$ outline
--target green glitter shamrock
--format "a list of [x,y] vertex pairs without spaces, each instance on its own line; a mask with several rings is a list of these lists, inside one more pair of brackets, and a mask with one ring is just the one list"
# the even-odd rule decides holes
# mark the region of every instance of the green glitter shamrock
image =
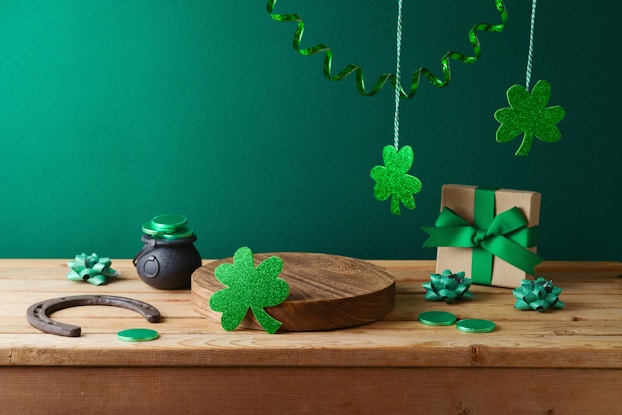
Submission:
[[370,176],[377,182],[374,188],[374,195],[377,200],[383,201],[392,195],[391,206],[391,212],[397,215],[401,215],[400,206],[400,201],[407,209],[414,209],[415,205],[414,194],[418,193],[422,187],[421,181],[417,178],[407,174],[413,163],[413,149],[409,146],[404,146],[399,152],[393,145],[386,145],[383,150],[383,158],[385,166],[376,166],[371,169]]
[[448,304],[452,303],[459,298],[473,299],[473,294],[468,290],[472,282],[470,278],[465,278],[465,272],[459,272],[454,274],[449,270],[445,270],[440,274],[430,274],[430,278],[431,280],[422,284],[426,290],[425,299],[429,301],[444,301]]
[[534,136],[544,142],[556,142],[562,137],[557,125],[565,116],[565,111],[560,105],[546,108],[551,94],[551,86],[547,81],[541,80],[536,83],[530,95],[528,90],[520,85],[514,85],[507,90],[507,98],[511,107],[498,109],[493,116],[501,124],[496,133],[496,141],[503,143],[508,142],[524,132],[522,143],[515,154],[525,156],[530,152]]
[[564,308],[565,304],[558,298],[562,291],[562,289],[553,285],[552,281],[548,281],[540,276],[534,281],[523,279],[521,285],[514,290],[513,294],[516,299],[514,307],[520,310],[528,310],[545,311],[551,309],[559,309]]
[[84,253],[76,255],[74,261],[69,261],[67,264],[70,269],[66,276],[69,280],[76,281],[86,281],[96,286],[106,284],[108,278],[113,278],[119,275],[119,272],[111,268],[110,268],[112,261],[106,257],[100,257],[94,253],[88,256]]
[[218,266],[215,270],[215,276],[220,282],[228,287],[213,294],[210,299],[209,304],[212,310],[223,313],[221,319],[221,325],[226,330],[234,330],[242,321],[250,308],[258,322],[268,333],[272,334],[276,332],[282,323],[273,318],[265,311],[264,307],[276,306],[285,300],[289,294],[289,285],[282,279],[278,278],[283,266],[283,262],[281,258],[273,256],[262,261],[255,269],[252,251],[247,247],[241,247],[234,253],[233,264],[225,263]]

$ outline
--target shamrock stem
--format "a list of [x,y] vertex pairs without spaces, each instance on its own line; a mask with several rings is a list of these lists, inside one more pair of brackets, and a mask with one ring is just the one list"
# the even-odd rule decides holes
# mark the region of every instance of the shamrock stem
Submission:
[[394,195],[392,195],[391,200],[391,211],[392,213],[397,215],[401,215],[400,204],[400,199]]
[[527,156],[530,151],[533,141],[533,135],[530,131],[525,131],[524,134],[522,142],[519,148],[515,154],[516,155],[523,156]]
[[251,307],[252,311],[255,317],[258,322],[268,333],[272,334],[276,332],[280,327],[282,323],[272,317],[267,313],[263,307]]

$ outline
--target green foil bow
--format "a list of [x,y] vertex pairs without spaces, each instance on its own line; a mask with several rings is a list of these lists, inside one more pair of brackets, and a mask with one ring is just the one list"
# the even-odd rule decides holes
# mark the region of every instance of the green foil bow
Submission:
[[491,189],[476,188],[475,193],[474,220],[472,224],[447,207],[443,208],[435,223],[435,227],[421,227],[430,236],[422,246],[427,247],[457,247],[473,249],[472,262],[472,276],[473,283],[484,285],[490,285],[492,281],[492,268],[493,256],[498,257],[529,274],[533,275],[535,271],[535,266],[544,259],[527,249],[536,245],[537,240],[538,226],[527,227],[527,220],[517,206],[494,216],[495,191]]
[[472,280],[468,278],[465,278],[465,272],[459,272],[454,274],[449,270],[445,270],[440,274],[430,274],[430,281],[429,281],[422,284],[426,290],[425,299],[429,301],[444,301],[448,304],[452,303],[457,299],[461,298],[472,299],[474,295],[469,290]]
[[565,304],[558,298],[562,291],[562,289],[553,285],[552,281],[548,281],[540,276],[535,281],[527,280],[523,280],[520,287],[518,287],[512,292],[516,300],[514,307],[520,310],[526,310],[545,311],[551,309],[559,309],[564,308]]
[[112,263],[110,259],[106,257],[100,257],[94,253],[88,256],[84,253],[75,256],[75,260],[67,263],[70,270],[67,275],[67,279],[74,281],[86,281],[94,285],[102,285],[106,283],[108,278],[114,278],[120,273],[109,267]]

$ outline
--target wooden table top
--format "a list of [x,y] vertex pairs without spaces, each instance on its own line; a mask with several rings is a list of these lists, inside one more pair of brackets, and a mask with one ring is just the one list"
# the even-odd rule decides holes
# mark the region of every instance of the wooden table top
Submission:
[[[541,313],[515,310],[512,289],[478,286],[471,286],[475,299],[451,304],[424,301],[422,285],[434,269],[434,261],[369,261],[386,269],[396,277],[396,308],[384,320],[355,328],[321,332],[293,332],[273,334],[243,329],[227,332],[217,323],[199,316],[193,309],[190,290],[164,291],[150,287],[139,279],[130,260],[113,260],[112,267],[122,274],[107,285],[99,286],[66,280],[67,260],[41,259],[0,259],[0,290],[4,299],[0,304],[0,366],[147,366],[154,367],[189,366],[198,367],[422,367],[595,368],[622,369],[622,262],[546,262],[537,267],[540,274],[564,290],[560,298],[567,305],[564,309]],[[105,294],[129,297],[149,303],[159,309],[163,317],[160,323],[150,324],[135,312],[115,307],[95,306],[69,308],[52,314],[56,321],[82,326],[82,337],[68,338],[44,333],[30,326],[26,319],[26,310],[31,304],[57,296]],[[493,320],[498,325],[493,333],[473,334],[459,332],[454,326],[432,327],[420,324],[417,320],[419,313],[430,310],[450,311],[461,318],[479,318]],[[128,343],[117,340],[117,331],[133,327],[150,327],[161,333],[158,340],[141,343]]]

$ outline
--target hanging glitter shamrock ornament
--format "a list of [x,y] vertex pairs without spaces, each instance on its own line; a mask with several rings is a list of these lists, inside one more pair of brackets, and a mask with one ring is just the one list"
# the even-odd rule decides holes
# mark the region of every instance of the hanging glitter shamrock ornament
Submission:
[[514,85],[508,89],[506,96],[511,107],[498,109],[493,116],[501,124],[496,133],[496,141],[502,143],[508,142],[523,133],[523,139],[515,155],[526,156],[530,151],[534,136],[544,142],[558,142],[562,135],[556,125],[565,117],[565,111],[561,106],[546,107],[551,96],[551,86],[547,81],[543,80],[538,81],[530,95],[529,91],[532,69],[534,32],[537,0],[532,0],[531,24],[527,65],[525,81],[525,87]]
[[403,146],[399,151],[393,145],[386,145],[383,150],[383,158],[385,166],[376,166],[371,169],[370,175],[376,182],[374,189],[374,195],[377,200],[383,201],[392,196],[391,205],[391,212],[397,215],[401,215],[400,202],[408,209],[414,209],[415,205],[414,194],[418,193],[422,187],[421,181],[417,178],[407,174],[413,163],[414,158],[411,146]]
[[562,289],[553,285],[552,281],[548,281],[540,276],[534,281],[523,279],[521,285],[512,292],[516,300],[514,307],[520,310],[526,310],[545,311],[551,309],[559,309],[564,308],[565,304],[558,298],[562,291]]
[[494,116],[501,124],[496,133],[496,140],[501,143],[507,142],[514,139],[522,132],[524,133],[521,145],[515,155],[527,156],[531,148],[534,136],[544,142],[556,142],[562,137],[557,125],[565,116],[565,111],[561,106],[546,107],[551,94],[551,86],[547,81],[541,80],[536,83],[530,95],[528,90],[520,85],[514,85],[506,92],[510,108],[502,108],[496,111]]
[[431,274],[430,277],[431,280],[422,284],[426,290],[425,299],[429,301],[444,301],[448,304],[452,303],[458,298],[473,299],[473,294],[469,290],[472,280],[468,278],[465,278],[465,272],[459,272],[454,274],[449,270],[445,270],[440,274]]
[[256,267],[254,265],[253,252],[247,247],[241,247],[234,253],[233,264],[225,263],[218,266],[215,270],[215,276],[220,282],[228,287],[214,293],[211,297],[209,303],[211,309],[218,312],[222,312],[221,325],[226,330],[234,330],[242,321],[250,309],[260,325],[270,334],[275,333],[282,324],[267,313],[264,308],[278,305],[289,296],[289,286],[285,280],[278,278],[283,266],[283,262],[281,258],[274,256],[267,258]]

